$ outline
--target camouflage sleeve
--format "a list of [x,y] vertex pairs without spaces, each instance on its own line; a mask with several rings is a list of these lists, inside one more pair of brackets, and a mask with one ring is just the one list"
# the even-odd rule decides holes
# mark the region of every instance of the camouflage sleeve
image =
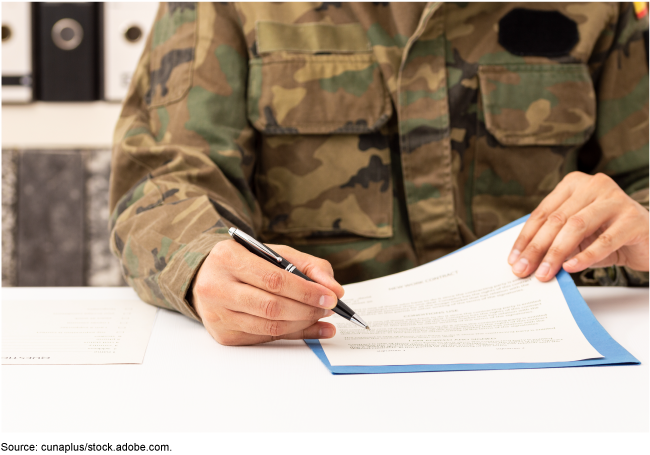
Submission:
[[254,132],[247,122],[245,97],[248,62],[247,48],[233,7],[229,5],[202,3],[162,3],[137,68],[115,130],[110,191],[111,250],[121,261],[125,278],[143,300],[154,305],[175,310],[195,319],[199,318],[186,298],[187,291],[200,265],[216,243],[228,238],[227,229],[233,224],[253,235],[259,226],[260,211],[250,186],[255,157],[253,152]]
[[636,18],[632,3],[622,3],[617,6],[619,10],[618,21],[605,29],[593,52],[590,63],[596,84],[597,96],[597,124],[594,139],[583,155],[586,161],[592,160],[594,164],[586,163],[589,167],[593,167],[593,172],[602,172],[614,178],[629,195],[648,209],[648,69],[645,56],[643,32],[647,27],[647,17],[640,20]]
[[[648,28],[647,17],[637,20],[632,3],[617,4],[618,20],[605,29],[593,52],[590,63],[597,89],[597,126],[594,136],[581,153],[580,159],[583,165],[594,172],[601,172],[610,176],[635,200],[648,209],[648,167],[649,159],[648,137],[648,69],[642,33]],[[635,271],[626,267],[616,267],[589,269],[574,276],[578,285],[637,286],[648,286],[648,273]]]

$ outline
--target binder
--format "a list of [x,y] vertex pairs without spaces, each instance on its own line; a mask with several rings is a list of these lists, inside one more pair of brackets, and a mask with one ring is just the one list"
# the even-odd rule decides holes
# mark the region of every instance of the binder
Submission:
[[34,3],[34,7],[35,79],[36,98],[45,101],[89,101],[99,99],[99,54],[101,49],[98,42],[98,10],[100,5],[96,3]]
[[153,2],[104,2],[103,21],[104,63],[104,99],[108,101],[121,101],[126,95],[132,75],[144,48],[144,44],[151,28],[158,9],[158,3]]
[[2,103],[25,103],[31,101],[33,96],[32,83],[32,56],[31,47],[32,41],[31,36],[32,32],[31,21],[31,8],[29,3],[12,3],[2,2]]

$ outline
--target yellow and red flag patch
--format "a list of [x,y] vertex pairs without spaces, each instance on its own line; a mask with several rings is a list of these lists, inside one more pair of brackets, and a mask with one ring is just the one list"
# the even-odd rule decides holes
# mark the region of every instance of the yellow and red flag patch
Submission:
[[641,19],[647,16],[648,14],[648,3],[646,2],[633,2],[636,15],[637,19]]

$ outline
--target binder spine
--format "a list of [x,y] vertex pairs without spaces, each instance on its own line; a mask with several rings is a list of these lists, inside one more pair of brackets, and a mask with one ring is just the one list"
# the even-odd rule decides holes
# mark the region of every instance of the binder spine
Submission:
[[99,99],[99,56],[100,50],[97,33],[99,3],[35,3],[34,8],[35,24],[34,31],[36,82],[36,98],[44,101],[89,101]]
[[103,6],[102,35],[104,40],[103,79],[103,98],[108,101],[122,101],[127,93],[133,73],[144,49],[146,38],[153,24],[158,8],[158,3],[130,2],[105,2]]
[[97,46],[98,50],[97,55],[97,61],[96,65],[97,69],[97,93],[98,99],[102,100],[105,99],[105,56],[104,58],[105,50],[104,23],[104,14],[105,6],[103,1],[96,6],[96,11],[95,24],[97,40]]

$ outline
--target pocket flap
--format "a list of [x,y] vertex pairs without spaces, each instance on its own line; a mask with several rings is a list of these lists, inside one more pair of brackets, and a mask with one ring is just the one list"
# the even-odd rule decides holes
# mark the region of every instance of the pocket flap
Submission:
[[302,52],[312,53],[321,52],[335,53],[354,52],[371,52],[370,43],[362,26],[358,23],[344,24],[339,25],[322,23],[288,24],[278,22],[266,21],[256,22],[257,46],[257,52],[261,54],[279,51]]
[[250,60],[248,110],[249,119],[255,128],[267,134],[361,134],[376,131],[388,121],[392,112],[389,94],[385,86],[379,65],[371,53],[338,54],[313,54],[291,53],[282,51]]
[[479,75],[482,109],[487,130],[503,145],[578,145],[584,143],[594,131],[596,112],[595,92],[587,67],[582,64],[550,64],[546,65],[520,64],[484,66],[479,68]]

